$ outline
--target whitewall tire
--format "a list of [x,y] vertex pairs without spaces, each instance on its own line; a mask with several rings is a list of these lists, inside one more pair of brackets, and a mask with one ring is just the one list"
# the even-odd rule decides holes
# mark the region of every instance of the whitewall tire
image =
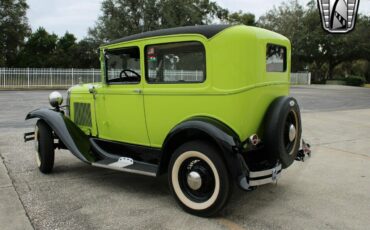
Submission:
[[219,151],[213,146],[205,142],[199,141],[191,141],[181,146],[174,152],[169,165],[169,182],[172,193],[182,208],[189,213],[200,216],[210,216],[219,212],[225,205],[231,193],[231,185],[228,171],[221,156]]

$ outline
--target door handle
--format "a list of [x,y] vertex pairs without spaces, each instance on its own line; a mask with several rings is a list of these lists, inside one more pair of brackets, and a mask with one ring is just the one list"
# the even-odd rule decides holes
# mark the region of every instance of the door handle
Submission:
[[139,94],[143,93],[142,92],[142,89],[134,89],[133,92]]

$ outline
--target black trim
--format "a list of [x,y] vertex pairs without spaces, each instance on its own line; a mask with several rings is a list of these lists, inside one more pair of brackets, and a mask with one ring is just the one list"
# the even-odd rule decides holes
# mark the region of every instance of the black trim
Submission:
[[199,34],[204,36],[209,39],[225,29],[232,26],[233,25],[203,25],[199,26],[189,26],[172,28],[146,32],[125,37],[110,42],[105,44],[106,45],[117,44],[115,43],[126,42],[141,39],[153,37],[181,34]]
[[86,163],[90,163],[95,161],[96,157],[90,150],[91,147],[89,142],[89,138],[80,128],[61,112],[57,112],[49,109],[44,108],[35,110],[27,114],[26,120],[34,118],[39,118],[46,122],[54,132],[59,140],[60,139],[63,143],[72,153],[74,155],[82,161]]
[[93,151],[103,159],[108,157],[109,158],[118,160],[121,157],[128,157],[133,159],[133,160],[152,164],[159,165],[159,162],[162,156],[162,152],[160,148],[156,148],[150,147],[119,142],[107,140],[96,138],[90,138],[90,142],[92,146]]
[[[144,48],[144,71],[145,79],[147,84],[155,85],[162,84],[200,84],[205,82],[207,78],[207,63],[206,50],[205,46],[202,42],[193,40],[192,40],[187,41],[173,42],[161,43],[147,44]],[[149,73],[148,69],[147,54],[147,48],[150,46],[160,46],[170,44],[180,44],[182,43],[197,43],[201,44],[203,48],[204,58],[204,67],[205,67],[203,75],[203,80],[201,81],[180,81],[164,82],[166,81],[160,82],[152,82],[148,80],[149,78],[148,73]]]

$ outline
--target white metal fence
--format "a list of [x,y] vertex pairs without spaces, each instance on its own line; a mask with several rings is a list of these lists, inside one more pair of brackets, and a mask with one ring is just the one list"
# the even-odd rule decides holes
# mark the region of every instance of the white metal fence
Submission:
[[[75,84],[84,83],[92,83],[100,81],[100,69],[70,69],[22,68],[0,68],[0,88],[10,89],[27,88],[32,88],[36,89],[41,88],[67,88]],[[202,71],[169,71],[166,75],[166,81],[176,81],[180,80],[189,81],[201,81],[203,76]],[[291,83],[295,85],[311,85],[311,73],[291,73]]]
[[303,72],[301,73],[291,73],[291,84],[294,85],[311,85],[311,73],[309,72]]
[[35,68],[0,68],[0,88],[66,88],[72,85],[80,83],[87,83],[100,81],[100,69],[69,69]]

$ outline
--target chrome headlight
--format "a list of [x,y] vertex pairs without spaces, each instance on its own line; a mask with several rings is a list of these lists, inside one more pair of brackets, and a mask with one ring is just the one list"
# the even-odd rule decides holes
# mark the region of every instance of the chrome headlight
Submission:
[[55,91],[49,94],[49,102],[52,107],[59,107],[63,102],[63,97],[59,92]]

